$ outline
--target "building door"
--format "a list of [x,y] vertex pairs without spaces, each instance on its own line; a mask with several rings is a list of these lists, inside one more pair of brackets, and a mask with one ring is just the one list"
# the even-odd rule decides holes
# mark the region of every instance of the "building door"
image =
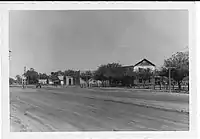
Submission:
[[71,79],[69,79],[69,85],[71,85]]

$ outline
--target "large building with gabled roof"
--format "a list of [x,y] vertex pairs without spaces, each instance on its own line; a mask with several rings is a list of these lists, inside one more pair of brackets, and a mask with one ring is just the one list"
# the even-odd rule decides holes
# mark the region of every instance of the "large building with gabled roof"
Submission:
[[[148,69],[152,72],[153,72],[157,69],[156,68],[155,64],[154,64],[148,60],[144,58],[145,59],[143,59],[134,65],[128,66],[124,66],[122,67],[127,69],[127,71],[131,71],[130,70],[135,72],[139,72],[144,69]],[[137,85],[142,84],[143,84],[143,82],[141,78],[139,77],[138,77],[134,80],[133,84]],[[147,80],[145,84],[150,84],[148,85],[152,84],[155,84],[155,80],[154,77],[150,77],[149,80]]]
[[123,66],[123,68],[125,68],[135,71],[140,71],[140,69],[150,69],[151,71],[155,71],[156,67],[155,64],[154,64],[148,60],[146,59],[144,59],[140,61],[134,65],[127,66]]
[[151,71],[155,71],[156,68],[155,64],[154,64],[148,60],[146,59],[144,59],[140,61],[133,66],[134,67],[134,71],[140,71],[140,69],[150,69]]

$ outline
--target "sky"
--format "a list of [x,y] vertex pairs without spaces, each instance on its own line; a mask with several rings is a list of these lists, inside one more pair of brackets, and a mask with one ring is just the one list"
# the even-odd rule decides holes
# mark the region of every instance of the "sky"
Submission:
[[180,10],[133,10],[127,11],[119,10],[97,11],[99,10],[82,11],[76,10],[66,11],[41,11],[34,10],[30,11],[10,11],[9,16],[9,49],[11,50],[10,65],[10,77],[14,77],[19,74],[22,75],[25,65],[27,69],[34,68],[37,72],[50,74],[53,71],[72,69],[77,70],[96,70],[100,65],[114,62],[118,62],[123,65],[133,65],[145,58],[152,62],[158,67],[163,65],[165,59],[169,58],[173,54],[184,49],[189,44],[188,33],[188,11]]

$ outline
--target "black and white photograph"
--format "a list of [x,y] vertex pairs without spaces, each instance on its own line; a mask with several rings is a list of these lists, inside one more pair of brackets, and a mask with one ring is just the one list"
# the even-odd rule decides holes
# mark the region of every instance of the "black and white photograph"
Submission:
[[42,9],[9,10],[8,15],[8,32],[9,90],[8,94],[9,98],[9,128],[10,132],[93,132],[104,131],[113,133],[127,131],[131,132],[142,131],[191,131],[190,109],[191,93],[195,95],[195,91],[191,92],[191,54],[189,50],[193,47],[190,42],[189,15],[189,9],[136,9],[76,9],[72,10],[64,9],[59,10],[53,9],[46,10]]

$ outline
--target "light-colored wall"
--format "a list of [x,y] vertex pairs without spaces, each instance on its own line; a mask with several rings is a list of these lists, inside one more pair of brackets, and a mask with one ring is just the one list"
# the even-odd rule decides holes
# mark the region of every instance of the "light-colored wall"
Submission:
[[87,82],[80,78],[80,86],[85,87],[87,87]]
[[86,80],[85,82],[84,80],[80,78],[80,84],[86,84]]
[[90,80],[89,83],[90,88],[92,86],[94,86],[98,87],[102,86],[102,82],[99,80]]
[[69,81],[71,78],[71,85],[75,84],[73,82],[73,78],[71,77],[66,77],[66,85],[69,85]]
[[45,79],[42,80],[41,78],[39,81],[39,83],[46,84],[47,84],[47,80]]
[[141,68],[144,69],[148,69],[148,68],[152,70],[153,71],[156,69],[155,66],[135,66],[134,69],[134,71],[138,71],[140,67]]
[[49,84],[53,84],[54,83],[50,80],[49,79]]

